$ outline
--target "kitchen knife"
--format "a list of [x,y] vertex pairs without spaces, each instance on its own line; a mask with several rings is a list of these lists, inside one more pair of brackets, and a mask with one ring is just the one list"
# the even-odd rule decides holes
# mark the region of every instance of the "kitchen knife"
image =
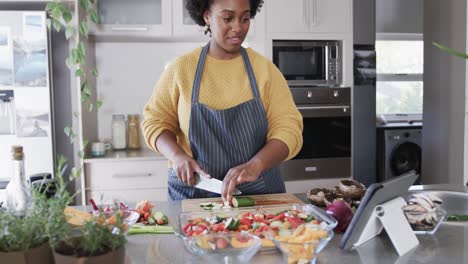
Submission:
[[[222,186],[223,182],[217,179],[213,178],[209,178],[196,174],[196,181],[194,187],[205,190],[211,192],[221,194]],[[236,188],[234,191],[234,195],[238,195],[242,194],[242,192]]]

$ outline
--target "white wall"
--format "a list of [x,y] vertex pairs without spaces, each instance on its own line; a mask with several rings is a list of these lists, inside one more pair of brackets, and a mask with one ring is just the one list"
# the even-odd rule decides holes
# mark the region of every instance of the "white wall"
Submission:
[[143,108],[151,95],[153,89],[160,76],[163,71],[165,65],[180,55],[205,43],[159,42],[96,42],[96,63],[100,75],[97,81],[98,96],[103,99],[104,103],[98,114],[98,135],[99,139],[109,139],[111,134],[110,124],[111,125],[112,114],[142,114]]
[[450,0],[424,0],[424,93],[423,134],[422,173],[424,177],[424,183],[449,183],[462,184],[465,164],[468,164],[465,157],[465,127],[466,61],[457,57],[448,54],[439,50],[432,45],[433,41],[438,42],[460,51],[466,51],[466,18],[467,10],[466,1]]

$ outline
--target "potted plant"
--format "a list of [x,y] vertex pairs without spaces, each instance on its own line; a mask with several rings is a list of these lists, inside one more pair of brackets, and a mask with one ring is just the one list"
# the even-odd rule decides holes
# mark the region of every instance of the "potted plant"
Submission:
[[46,230],[46,224],[48,220],[48,215],[47,198],[45,194],[35,190],[33,194],[34,199],[31,207],[26,211],[24,215],[20,215],[16,212],[12,210],[0,210],[0,258],[2,263],[14,263],[21,264],[38,263],[40,264],[53,262],[50,248],[48,243],[48,236]]
[[65,182],[63,175],[66,160],[62,155],[58,161],[56,176],[56,197],[48,202],[48,221],[46,225],[46,230],[53,253],[56,264],[81,263],[124,263],[125,257],[125,232],[126,226],[123,222],[123,218],[121,214],[118,210],[114,210],[115,213],[111,215],[95,215],[88,218],[81,226],[73,227],[68,221],[69,216],[65,215],[65,208],[71,204],[73,197],[67,190],[67,185],[79,176],[79,171],[73,169],[70,174],[70,182]]

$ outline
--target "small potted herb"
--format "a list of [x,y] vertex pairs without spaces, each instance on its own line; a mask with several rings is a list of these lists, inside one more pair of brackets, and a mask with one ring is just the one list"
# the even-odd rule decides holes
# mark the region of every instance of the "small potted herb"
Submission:
[[[73,197],[66,189],[68,183],[63,180],[63,168],[66,161],[62,156],[58,163],[58,167],[56,175],[56,197],[49,202],[48,207],[49,220],[47,224],[47,231],[56,264],[81,263],[124,263],[125,257],[125,250],[124,246],[126,242],[125,233],[126,226],[123,222],[123,218],[121,214],[118,210],[114,210],[115,214],[111,215],[96,215],[84,222],[82,226],[73,228],[68,222],[67,216],[64,214],[65,208],[71,204]],[[73,171],[70,176],[70,182],[79,176],[79,172]]]
[[18,215],[17,212],[10,210],[0,210],[0,258],[2,263],[22,263],[26,264],[31,263],[49,263],[53,262],[50,248],[48,243],[48,237],[46,229],[46,224],[48,220],[47,212],[48,208],[46,195],[37,191],[33,193],[34,201],[31,207],[26,211],[24,215]]

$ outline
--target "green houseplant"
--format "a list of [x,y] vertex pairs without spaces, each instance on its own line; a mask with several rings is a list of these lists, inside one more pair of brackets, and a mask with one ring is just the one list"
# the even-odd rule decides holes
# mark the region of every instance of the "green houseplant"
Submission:
[[445,46],[436,42],[432,42],[432,44],[438,48],[451,54],[461,58],[468,59],[468,54],[463,53],[452,49]]
[[37,190],[33,190],[33,195],[34,199],[31,208],[25,212],[25,215],[19,215],[15,212],[11,210],[0,210],[0,258],[3,263],[16,263],[20,264],[37,263],[51,263],[52,259],[51,251],[48,242],[49,238],[47,234],[48,210],[48,205],[45,193]]
[[[123,263],[125,251],[124,246],[126,242],[121,214],[116,214],[116,222],[111,224],[107,223],[100,217],[93,217],[78,228],[72,228],[64,212],[65,208],[73,202],[73,196],[67,190],[67,185],[81,175],[81,168],[72,168],[68,182],[64,180],[65,171],[67,160],[61,156],[58,161],[56,173],[56,198],[49,203],[48,212],[51,219],[46,226],[50,244],[53,250],[55,263]],[[66,63],[70,70],[79,80],[82,106],[89,111],[98,111],[103,102],[93,98],[94,89],[91,85],[91,78],[98,78],[98,71],[89,67],[86,58],[86,41],[88,37],[88,23],[98,23],[95,0],[64,1],[56,0],[47,4],[46,10],[50,16],[47,22],[49,29],[59,32],[63,29],[66,39],[74,44],[70,51]],[[64,133],[70,138],[70,143],[74,142],[78,135],[70,126],[64,127]],[[80,159],[84,159],[84,150],[88,144],[87,140],[83,138],[82,149],[77,152]],[[75,111],[74,118],[81,118],[81,113]]]

